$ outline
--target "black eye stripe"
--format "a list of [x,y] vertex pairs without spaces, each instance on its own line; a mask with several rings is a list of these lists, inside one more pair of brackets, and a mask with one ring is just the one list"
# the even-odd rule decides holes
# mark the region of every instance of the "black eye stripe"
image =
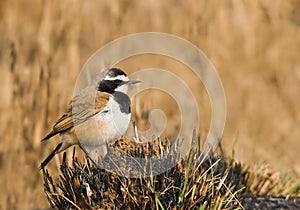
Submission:
[[101,81],[98,87],[98,90],[103,92],[114,93],[115,88],[119,85],[114,82],[116,81],[108,80],[104,80],[102,81]]
[[120,83],[123,81],[118,79],[114,81],[116,82],[115,83],[119,84]]

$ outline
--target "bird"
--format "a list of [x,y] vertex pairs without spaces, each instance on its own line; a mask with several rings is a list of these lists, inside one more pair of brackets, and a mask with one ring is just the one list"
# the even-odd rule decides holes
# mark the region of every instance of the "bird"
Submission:
[[141,82],[138,80],[130,80],[125,72],[118,68],[109,68],[97,77],[93,83],[83,89],[76,95],[72,98],[65,113],[59,118],[53,126],[51,131],[41,140],[43,142],[48,140],[54,136],[59,134],[61,137],[61,141],[40,165],[39,170],[43,169],[55,155],[63,151],[73,145],[79,145],[82,150],[93,160],[96,158],[91,157],[92,151],[101,151],[107,144],[118,137],[124,135],[130,123],[131,112],[130,107],[131,100],[127,94],[128,86]]

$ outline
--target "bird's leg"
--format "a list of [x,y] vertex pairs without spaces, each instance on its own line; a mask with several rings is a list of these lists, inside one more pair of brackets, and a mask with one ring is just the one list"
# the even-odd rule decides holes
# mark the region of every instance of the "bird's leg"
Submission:
[[90,157],[89,153],[83,146],[79,145],[80,147],[84,152],[86,156],[87,162],[89,158],[91,160],[93,164],[97,165],[97,163],[93,160],[94,159]]
[[138,142],[140,142],[140,140],[138,134],[136,123],[135,121],[131,122],[133,123],[133,131],[135,136],[135,140]]

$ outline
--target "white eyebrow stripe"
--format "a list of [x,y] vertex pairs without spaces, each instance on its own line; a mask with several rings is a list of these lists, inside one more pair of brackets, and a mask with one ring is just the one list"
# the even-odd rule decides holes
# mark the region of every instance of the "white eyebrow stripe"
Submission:
[[106,80],[117,80],[118,79],[124,81],[128,81],[129,80],[128,77],[127,77],[123,75],[119,75],[115,77],[111,77],[107,76],[103,79]]

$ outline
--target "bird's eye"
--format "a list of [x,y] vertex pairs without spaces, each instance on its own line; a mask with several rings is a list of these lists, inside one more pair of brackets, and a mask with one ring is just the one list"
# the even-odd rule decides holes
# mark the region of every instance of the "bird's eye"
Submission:
[[122,81],[118,79],[116,80],[115,81],[116,84],[120,84]]

